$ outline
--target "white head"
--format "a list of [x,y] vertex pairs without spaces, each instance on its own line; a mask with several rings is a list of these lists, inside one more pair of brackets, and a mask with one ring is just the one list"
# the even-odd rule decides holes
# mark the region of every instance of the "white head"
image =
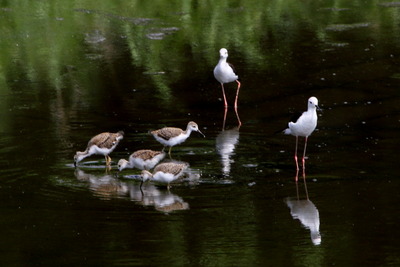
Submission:
[[118,170],[121,171],[126,168],[128,167],[129,163],[128,161],[124,159],[120,159],[118,162]]
[[116,134],[118,134],[117,139],[116,137],[117,141],[118,141],[122,140],[124,136],[124,131],[120,131]]
[[317,230],[316,232],[311,232],[311,239],[314,245],[320,245],[322,241],[322,239],[320,234]]
[[318,104],[318,100],[317,98],[313,96],[314,97],[310,97],[308,100],[308,108],[315,108],[319,109]]
[[226,58],[224,59],[228,58],[228,53],[227,49],[223,48],[221,48],[219,52],[220,54],[220,58]]
[[143,170],[141,174],[142,180],[142,182],[146,182],[146,181],[151,179],[152,178],[152,174],[148,171],[147,170]]
[[199,129],[197,123],[196,123],[192,121],[190,121],[187,126],[187,130],[193,131],[197,131],[198,132],[205,137],[205,136]]
[[87,153],[83,152],[77,151],[74,157],[74,165],[76,166],[78,162],[79,162],[85,158],[86,156],[87,158]]

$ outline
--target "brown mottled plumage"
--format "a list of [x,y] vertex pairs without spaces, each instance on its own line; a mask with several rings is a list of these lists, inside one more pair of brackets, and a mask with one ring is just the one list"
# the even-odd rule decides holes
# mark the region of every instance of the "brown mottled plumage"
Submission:
[[185,132],[184,131],[184,130],[174,127],[164,127],[164,128],[157,130],[151,132],[151,134],[156,135],[161,138],[166,139],[164,140],[169,140],[173,137],[175,137]]
[[118,142],[117,138],[124,135],[124,133],[120,131],[121,132],[115,133],[111,133],[107,132],[99,134],[95,136],[88,142],[87,149],[94,145],[98,146],[100,148],[105,148],[109,149],[113,147],[114,146],[116,142]]
[[187,164],[180,163],[166,162],[168,163],[163,163],[156,166],[154,170],[153,174],[155,174],[158,172],[170,173],[174,175],[175,176],[182,172],[183,170],[187,168]]
[[106,132],[99,134],[90,139],[86,148],[84,152],[77,151],[74,157],[74,165],[75,165],[82,160],[87,157],[94,154],[104,155],[106,160],[106,165],[109,166],[111,162],[111,158],[108,156],[115,148],[118,145],[119,141],[123,139],[124,131],[119,131],[118,133],[114,133]]
[[161,154],[164,152],[158,151],[149,150],[145,149],[147,150],[139,150],[133,153],[132,156],[136,158],[141,158],[143,160],[148,160],[155,157],[156,156]]
[[139,150],[130,155],[129,160],[129,161],[124,159],[120,159],[118,163],[118,167],[119,171],[121,171],[126,168],[137,168],[142,170],[146,169],[147,170],[151,169],[161,161],[165,156],[165,152],[160,151],[146,150]]

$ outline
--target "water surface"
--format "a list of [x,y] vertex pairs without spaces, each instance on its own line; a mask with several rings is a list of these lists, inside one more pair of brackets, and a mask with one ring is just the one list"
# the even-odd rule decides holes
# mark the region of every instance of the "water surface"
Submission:
[[[74,265],[269,266],[395,266],[400,264],[398,209],[400,181],[397,156],[400,118],[399,99],[399,6],[397,2],[373,1],[325,2],[271,1],[100,1],[5,2],[0,5],[2,52],[0,58],[0,203],[2,233],[1,262],[6,266],[47,265]],[[166,126],[185,127],[190,120],[196,121],[207,138],[195,133],[183,144],[173,148],[171,159],[190,164],[190,176],[170,190],[148,182],[140,191],[139,169],[117,172],[116,162],[138,149],[163,149],[147,131]],[[317,96],[321,109],[317,129],[309,139],[306,167],[306,185],[300,172],[299,183],[295,184],[294,137],[275,133],[285,128],[292,112],[305,110],[307,98]],[[221,89],[212,74],[221,47],[226,47],[241,79],[238,114],[229,106],[225,121]],[[87,159],[75,170],[72,157],[77,150],[83,150],[90,138],[101,131],[125,131],[125,137],[112,154],[113,168],[108,172],[104,167],[104,158],[96,155]],[[229,103],[233,104],[236,84],[225,85]],[[243,124],[238,127],[237,114]]]

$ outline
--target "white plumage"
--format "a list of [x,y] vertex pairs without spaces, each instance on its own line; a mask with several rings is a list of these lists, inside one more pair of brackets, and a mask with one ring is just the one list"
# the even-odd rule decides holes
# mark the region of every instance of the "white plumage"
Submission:
[[236,95],[234,107],[237,108],[237,103],[239,92],[239,91],[241,84],[238,80],[239,78],[237,74],[235,72],[233,65],[227,62],[228,54],[228,53],[227,49],[223,48],[221,48],[219,52],[220,54],[220,58],[218,64],[215,66],[214,71],[214,76],[221,84],[223,94],[224,102],[225,107],[228,107],[223,84],[232,82],[236,81],[238,85]]
[[298,136],[305,137],[305,142],[302,160],[303,166],[303,171],[305,168],[305,158],[307,142],[308,138],[312,133],[316,129],[318,117],[316,112],[318,108],[319,110],[318,103],[318,99],[315,97],[310,97],[308,100],[308,109],[304,112],[293,117],[291,122],[288,123],[288,128],[284,130],[284,134],[292,135],[296,137],[295,159],[297,170],[299,170],[297,155],[298,140]]

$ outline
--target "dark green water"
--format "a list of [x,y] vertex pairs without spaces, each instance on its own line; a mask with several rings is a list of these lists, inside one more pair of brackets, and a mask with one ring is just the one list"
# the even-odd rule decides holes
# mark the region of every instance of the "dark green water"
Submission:
[[[399,228],[400,214],[398,210],[400,181],[398,160],[400,115],[400,25],[400,4],[396,2],[371,1],[54,1],[4,1],[0,3],[0,196],[1,228],[0,263],[5,266],[153,265],[165,266],[400,266]],[[150,183],[139,189],[138,170],[126,170],[117,176],[116,162],[138,149],[162,149],[147,131],[166,126],[185,127],[190,120],[197,122],[206,139],[195,132],[184,144],[173,148],[172,159],[190,163],[191,177],[167,190]],[[306,100],[313,95],[318,97],[321,109],[317,129],[309,139],[305,186],[302,178],[296,186],[294,156],[295,137],[274,133],[286,127],[292,112],[306,109]],[[238,112],[243,125],[238,130],[235,112],[229,107],[223,131],[224,111],[221,90],[212,73],[221,46],[228,49],[242,82]],[[103,156],[94,156],[86,159],[77,170],[73,166],[73,156],[77,150],[83,150],[89,139],[100,132],[124,130],[125,137],[111,155],[114,165],[110,172],[105,171]],[[236,84],[225,85],[229,103],[233,104]]]

